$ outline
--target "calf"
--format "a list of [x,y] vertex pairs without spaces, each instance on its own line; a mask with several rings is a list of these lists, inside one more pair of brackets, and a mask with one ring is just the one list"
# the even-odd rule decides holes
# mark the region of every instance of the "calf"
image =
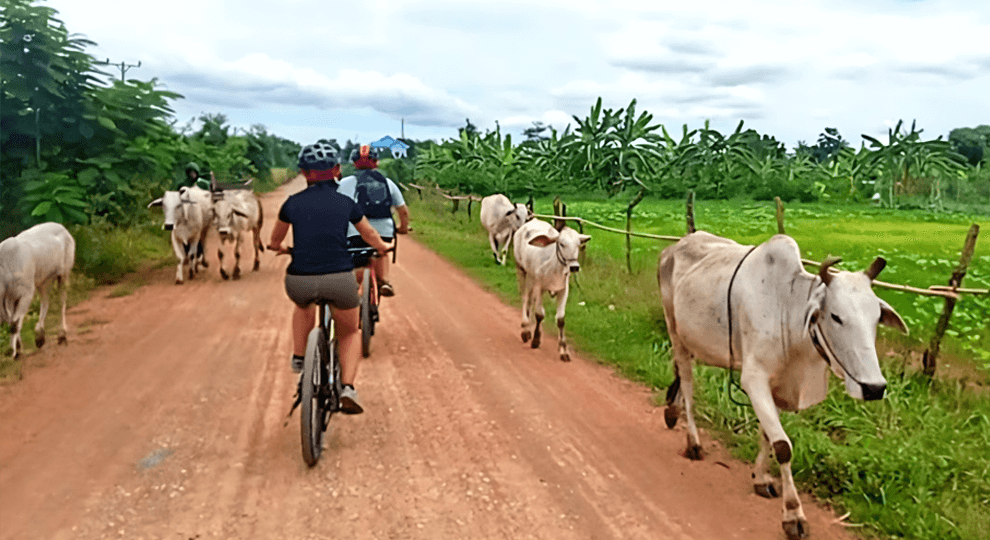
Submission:
[[817,275],[804,271],[796,241],[781,234],[754,248],[703,232],[695,232],[663,250],[660,255],[658,275],[664,313],[671,342],[676,379],[667,392],[666,424],[674,428],[682,409],[687,415],[687,457],[701,459],[701,446],[692,411],[693,389],[692,358],[703,364],[741,370],[740,384],[748,395],[761,426],[760,447],[753,476],[755,493],[765,497],[778,496],[767,469],[771,447],[779,464],[783,485],[783,528],[790,539],[805,537],[809,530],[791,473],[792,444],[780,424],[779,410],[799,411],[823,400],[827,391],[829,368],[844,381],[849,396],[870,401],[883,398],[886,385],[875,350],[877,323],[907,331],[905,324],[891,306],[874,295],[870,285],[886,263],[878,257],[865,272],[828,272],[837,259],[826,261]]
[[592,238],[565,226],[559,232],[546,222],[533,220],[526,223],[516,231],[513,240],[518,282],[522,301],[522,339],[524,343],[532,339],[531,348],[538,348],[541,340],[541,324],[545,316],[543,304],[543,292],[549,292],[557,301],[556,321],[559,331],[558,351],[562,361],[569,361],[570,357],[567,349],[564,329],[566,304],[569,288],[569,275],[580,270],[578,255],[581,247]]
[[240,258],[240,247],[243,236],[250,229],[253,233],[253,243],[255,256],[253,271],[257,271],[260,266],[260,254],[264,249],[260,236],[260,232],[263,222],[263,213],[261,204],[256,195],[252,192],[244,190],[228,190],[214,205],[214,222],[220,237],[220,242],[218,246],[218,253],[220,272],[223,279],[231,279],[223,267],[223,244],[233,242],[235,262],[232,276],[235,280],[240,278],[239,262]]
[[529,211],[524,204],[513,204],[505,195],[495,194],[483,198],[481,202],[480,218],[483,226],[488,231],[490,244],[496,263],[500,265],[504,264],[508,253],[508,248],[513,235],[531,216]]
[[66,315],[67,293],[71,271],[74,265],[75,251],[75,240],[62,224],[49,222],[37,225],[0,242],[0,323],[9,323],[12,328],[11,344],[13,349],[12,356],[16,358],[23,347],[20,335],[24,318],[29,310],[36,288],[40,293],[41,298],[39,319],[35,327],[35,344],[40,348],[45,342],[45,320],[49,306],[48,288],[53,279],[57,281],[61,291],[62,306],[61,317],[61,329],[57,338],[60,344],[67,343],[67,326]]
[[176,285],[184,282],[185,270],[188,266],[188,276],[191,280],[199,270],[199,265],[207,266],[204,255],[205,238],[213,212],[210,192],[197,187],[183,187],[178,191],[166,191],[163,196],[149,203],[148,207],[158,206],[162,207],[164,216],[163,228],[170,231],[173,250],[178,259],[176,278]]

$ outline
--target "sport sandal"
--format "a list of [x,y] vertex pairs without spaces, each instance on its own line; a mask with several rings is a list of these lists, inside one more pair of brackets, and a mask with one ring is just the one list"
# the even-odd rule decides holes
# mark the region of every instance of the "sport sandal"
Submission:
[[356,390],[350,385],[344,385],[341,392],[340,401],[340,411],[345,414],[359,414],[363,413],[363,409],[359,403]]

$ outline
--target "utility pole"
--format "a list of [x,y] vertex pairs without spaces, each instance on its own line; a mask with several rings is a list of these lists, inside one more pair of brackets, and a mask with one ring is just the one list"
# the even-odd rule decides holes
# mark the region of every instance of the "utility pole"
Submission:
[[111,65],[116,67],[120,69],[121,75],[121,81],[123,82],[125,78],[126,71],[131,68],[137,67],[141,67],[141,60],[136,64],[127,64],[123,61],[118,64],[112,63],[110,62],[109,58],[104,61],[96,61],[95,64],[106,65]]
[[402,118],[401,121],[401,138],[404,139],[405,139],[404,132],[404,118]]

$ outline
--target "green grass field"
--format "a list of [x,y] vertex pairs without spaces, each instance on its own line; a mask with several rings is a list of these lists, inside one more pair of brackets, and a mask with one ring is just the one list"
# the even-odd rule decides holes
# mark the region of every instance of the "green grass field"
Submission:
[[[943,367],[959,362],[966,365],[961,378],[951,369],[930,382],[916,371],[916,360],[941,310],[941,300],[924,300],[904,293],[878,290],[907,320],[913,334],[905,340],[883,328],[880,346],[890,397],[877,402],[856,401],[845,395],[841,384],[833,384],[826,402],[800,414],[782,414],[782,421],[795,446],[793,469],[798,484],[836,506],[868,538],[983,539],[990,537],[990,368],[978,353],[987,351],[989,305],[968,296],[957,306],[952,328],[958,336],[946,336]],[[625,271],[624,236],[588,229],[593,237],[568,301],[567,328],[574,347],[657,391],[658,403],[672,378],[667,339],[655,271],[659,251],[669,243],[643,239],[633,239],[633,275]],[[918,286],[944,283],[958,257],[969,225],[976,220],[985,230],[989,220],[960,216],[934,218],[924,213],[896,212],[850,206],[788,205],[786,224],[808,258],[821,259],[829,253],[845,257],[844,269],[861,270],[879,253],[889,260],[881,280]],[[408,194],[416,236],[512,305],[520,305],[513,266],[496,267],[476,211],[469,220],[463,208],[452,216],[450,202],[428,196],[422,201],[414,193]],[[730,398],[725,371],[699,366],[696,371],[697,420],[729,445],[737,456],[752,462],[757,450],[757,423],[751,409],[734,404],[747,398],[736,390]],[[696,209],[696,227],[746,243],[760,243],[777,231],[772,206],[747,203],[698,201]],[[646,200],[634,214],[634,231],[676,235],[685,233],[683,202]],[[625,221],[623,202],[567,201],[568,214],[623,228]],[[978,247],[966,286],[990,286],[988,249]],[[536,212],[551,213],[549,200],[537,200]]]

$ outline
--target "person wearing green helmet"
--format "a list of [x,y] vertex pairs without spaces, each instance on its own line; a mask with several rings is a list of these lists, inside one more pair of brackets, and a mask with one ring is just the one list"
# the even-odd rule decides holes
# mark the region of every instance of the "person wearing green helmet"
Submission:
[[201,176],[201,170],[197,163],[193,162],[189,162],[185,167],[185,178],[178,180],[174,186],[175,191],[184,186],[190,187],[195,186],[205,190],[210,191],[211,183],[209,179]]

